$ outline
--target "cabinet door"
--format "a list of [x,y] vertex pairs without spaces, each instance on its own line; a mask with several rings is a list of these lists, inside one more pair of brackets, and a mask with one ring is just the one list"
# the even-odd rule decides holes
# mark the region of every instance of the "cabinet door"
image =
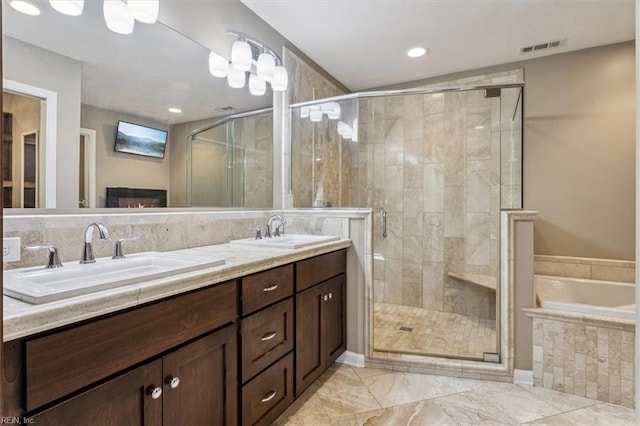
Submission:
[[237,425],[237,391],[236,326],[232,325],[198,340],[163,357],[164,390],[163,395],[163,416],[165,425]]
[[322,284],[323,288],[323,307],[324,311],[323,320],[325,324],[324,331],[324,338],[326,362],[325,370],[346,350],[346,276],[343,274]]
[[323,299],[322,286],[318,285],[302,292],[296,295],[296,381],[296,397],[302,394],[305,389],[323,373],[324,358],[322,342],[322,311]]
[[83,426],[87,425],[98,426],[162,426],[162,407],[163,403],[161,392],[157,392],[152,396],[152,390],[161,386],[162,372],[161,361],[157,360],[140,367],[83,393],[32,417],[32,422],[37,425],[66,426]]

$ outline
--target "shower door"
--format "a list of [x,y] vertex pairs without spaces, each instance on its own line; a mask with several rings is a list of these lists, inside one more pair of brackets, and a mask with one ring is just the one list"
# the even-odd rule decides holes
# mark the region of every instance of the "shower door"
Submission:
[[372,343],[374,352],[394,352],[490,361],[498,361],[497,317],[499,272],[499,239],[501,144],[501,91],[471,91],[385,96],[360,100],[359,111],[361,129],[359,153],[367,166],[360,167],[364,183],[358,204],[374,207],[374,282],[372,312]]

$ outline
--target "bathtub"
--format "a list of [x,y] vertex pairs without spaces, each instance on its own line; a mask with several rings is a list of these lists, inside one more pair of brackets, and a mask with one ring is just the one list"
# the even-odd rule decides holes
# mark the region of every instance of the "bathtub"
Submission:
[[635,319],[635,284],[607,281],[539,275],[535,275],[535,286],[538,305],[543,308],[594,315],[628,319]]

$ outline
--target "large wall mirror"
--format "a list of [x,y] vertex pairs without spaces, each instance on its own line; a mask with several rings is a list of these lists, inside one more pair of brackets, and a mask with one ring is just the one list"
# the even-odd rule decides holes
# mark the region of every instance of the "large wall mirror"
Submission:
[[[193,136],[229,115],[270,108],[274,99],[269,88],[264,96],[252,96],[248,90],[228,88],[226,80],[212,77],[208,69],[209,49],[162,23],[162,8],[159,21],[154,24],[137,23],[132,34],[124,36],[110,31],[105,25],[101,1],[86,2],[81,16],[73,17],[58,13],[45,2],[40,2],[40,16],[28,16],[15,11],[3,0],[3,75],[5,82],[3,148],[6,160],[3,169],[3,199],[5,207],[21,208],[36,207],[75,208],[108,207],[107,188],[128,188],[166,191],[167,207],[271,207],[271,170],[263,169],[271,166],[272,140],[272,118],[270,114],[237,119],[233,124],[235,140],[241,142],[240,150],[233,148],[234,138],[225,138],[225,152],[236,153],[234,161],[226,161],[224,170],[207,170],[208,165],[199,156],[197,167],[204,173],[193,181],[190,144],[195,139],[201,144],[207,135]],[[168,132],[164,159],[114,151],[119,121]],[[212,204],[211,198],[201,204],[193,195],[216,190],[227,195]],[[244,176],[253,161],[265,158],[269,161],[259,161],[259,183],[255,175]],[[251,196],[258,186],[262,196]],[[179,108],[181,113],[170,112],[169,108]],[[139,199],[136,206],[145,206]]]

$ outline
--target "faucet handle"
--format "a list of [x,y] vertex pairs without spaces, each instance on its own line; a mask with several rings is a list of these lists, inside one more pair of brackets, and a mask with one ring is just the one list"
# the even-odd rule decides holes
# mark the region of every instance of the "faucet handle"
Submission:
[[[287,224],[287,221],[284,219],[282,219],[276,228],[275,233],[275,237],[280,237],[278,236],[284,235],[285,231],[285,224]],[[282,229],[282,233],[281,234],[280,229]]]
[[132,241],[139,240],[139,236],[129,236],[131,237],[126,237],[118,239],[115,244],[112,259],[121,259],[125,258],[122,247],[122,243],[126,241]]
[[48,250],[48,255],[47,262],[43,268],[47,269],[62,267],[63,265],[60,260],[59,256],[59,252],[57,248],[53,245],[49,244],[41,244],[39,245],[25,246],[24,248],[27,250],[37,250],[44,249]]
[[261,239],[262,239],[261,231],[260,227],[255,225],[251,225],[250,227],[249,225],[249,229],[255,229],[256,231],[255,238],[256,240]]

